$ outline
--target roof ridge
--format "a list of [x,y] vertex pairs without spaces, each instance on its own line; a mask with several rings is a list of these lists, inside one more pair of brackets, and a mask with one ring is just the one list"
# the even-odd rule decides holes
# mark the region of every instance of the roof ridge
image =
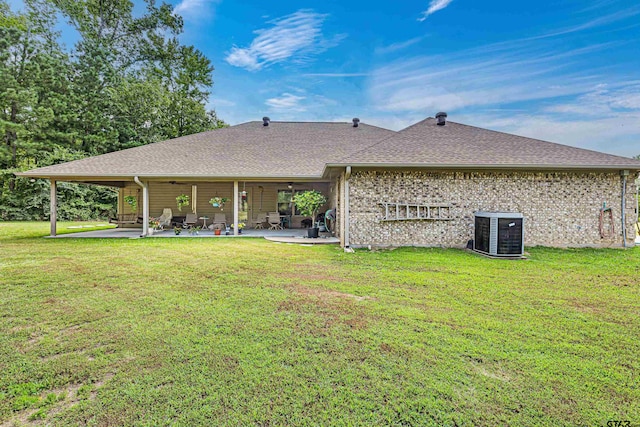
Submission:
[[[325,121],[290,121],[282,120],[284,121],[276,120],[270,120],[269,123],[287,123],[310,124],[349,124],[352,122]],[[251,121],[245,122],[230,126],[231,127],[252,123],[257,123],[262,124],[263,122],[261,121],[253,120]]]
[[[394,133],[377,141],[368,146],[354,152],[347,156],[343,157],[340,161],[348,159],[350,157],[354,156],[363,151],[371,149],[389,139],[398,136],[402,132],[412,127],[429,119],[433,119],[432,117],[428,117],[422,120],[399,131],[391,131]],[[385,129],[384,127],[380,129]]]
[[[270,123],[281,123],[304,124],[333,124],[340,125],[347,124],[351,125],[353,122],[345,121],[304,121],[270,120]],[[359,126],[365,126],[380,129],[391,132],[395,133],[399,132],[384,127],[375,125],[365,122],[359,122]],[[262,121],[253,120],[251,121],[243,122],[238,124],[229,126],[229,127],[233,127],[243,125],[255,123],[262,124]]]

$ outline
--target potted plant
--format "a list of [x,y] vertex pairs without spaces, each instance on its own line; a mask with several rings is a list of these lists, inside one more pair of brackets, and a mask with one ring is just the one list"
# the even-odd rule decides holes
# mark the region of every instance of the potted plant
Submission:
[[297,208],[303,216],[311,216],[312,222],[312,226],[308,231],[308,237],[313,238],[317,238],[318,236],[319,228],[316,222],[316,217],[318,209],[326,203],[327,201],[326,197],[316,190],[310,190],[296,193],[292,201],[294,202]]
[[130,195],[124,197],[124,201],[129,205],[130,205],[132,211],[136,211],[137,205],[137,197]]
[[214,208],[218,208],[218,207],[222,209],[224,205],[229,199],[227,198],[215,196],[210,199],[209,202]]
[[154,231],[158,229],[160,224],[160,222],[158,218],[151,217],[150,219],[149,217],[149,233],[150,235],[154,233]]
[[182,207],[189,206],[189,200],[190,200],[189,196],[185,194],[182,194],[178,196],[177,195],[176,200],[177,206],[179,211],[182,211]]
[[[238,225],[238,234],[242,234],[242,230],[245,226],[246,224],[243,222],[239,222]],[[232,224],[231,227],[233,229],[235,228],[235,224]]]
[[219,225],[215,225],[214,230],[214,234],[217,236],[221,235],[221,226]]
[[175,227],[174,230],[175,235],[180,235],[182,231],[182,228],[178,227]]

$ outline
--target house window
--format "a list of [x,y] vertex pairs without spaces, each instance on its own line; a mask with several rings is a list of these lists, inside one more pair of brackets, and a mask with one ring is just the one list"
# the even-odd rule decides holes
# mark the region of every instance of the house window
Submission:
[[[300,216],[301,214],[292,201],[295,194],[295,190],[284,189],[286,190],[278,190],[278,195],[277,204],[278,212],[282,215],[289,215]],[[298,189],[297,192],[304,191],[308,191]]]
[[292,215],[292,209],[293,205],[292,200],[293,194],[292,190],[278,190],[277,201],[277,208],[278,212],[282,215]]

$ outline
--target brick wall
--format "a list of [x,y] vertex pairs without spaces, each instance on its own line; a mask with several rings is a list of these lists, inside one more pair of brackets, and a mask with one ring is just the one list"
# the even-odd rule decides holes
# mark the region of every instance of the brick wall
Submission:
[[[622,246],[621,221],[621,196],[622,182],[619,173],[466,172],[383,171],[354,171],[350,180],[350,246],[431,246],[464,247],[467,241],[473,238],[474,211],[491,211],[522,212],[525,217],[525,246],[539,245],[564,247],[601,246]],[[385,212],[380,202],[425,203],[451,203],[452,221],[419,220],[399,221],[381,221]],[[635,236],[634,225],[636,217],[635,184],[632,176],[627,185],[627,244],[632,247]],[[613,209],[615,232],[612,237],[600,238],[599,213],[604,202]]]

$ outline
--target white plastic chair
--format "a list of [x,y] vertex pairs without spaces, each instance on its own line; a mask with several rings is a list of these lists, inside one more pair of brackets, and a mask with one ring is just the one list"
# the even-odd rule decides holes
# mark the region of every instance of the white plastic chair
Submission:
[[172,218],[173,218],[172,211],[170,208],[164,208],[163,211],[162,215],[158,218],[158,223],[159,221],[158,227],[163,230],[165,226],[170,227]]

